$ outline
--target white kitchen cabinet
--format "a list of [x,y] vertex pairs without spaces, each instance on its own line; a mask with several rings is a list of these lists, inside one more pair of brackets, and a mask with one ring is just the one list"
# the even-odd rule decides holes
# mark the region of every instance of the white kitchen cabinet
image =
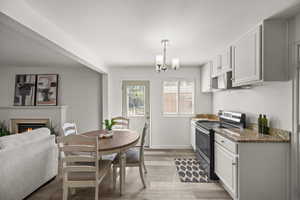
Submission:
[[220,57],[221,69],[221,73],[227,72],[231,70],[232,69],[231,60],[231,47],[226,48],[222,53],[221,51]]
[[218,75],[221,71],[221,57],[222,56],[218,55],[214,57],[213,58],[211,62],[212,68],[212,77],[214,77],[218,76]]
[[217,143],[215,143],[215,171],[216,173],[220,178],[223,182],[230,194],[235,195],[233,194],[237,194],[237,159],[237,155],[234,154],[230,152]]
[[261,80],[261,54],[262,26],[259,26],[249,32],[234,44],[232,48],[233,48],[233,86],[239,85],[245,83],[249,83]]
[[265,81],[283,81],[287,80],[287,60],[286,56],[287,48],[287,22],[284,20],[266,20],[243,36],[232,45],[232,55],[231,55],[233,75],[233,86],[239,86],[255,84]]
[[236,142],[228,139],[217,133],[215,135],[215,171],[220,180],[221,183],[234,200],[263,200],[267,199],[278,200],[289,200],[289,191],[288,187],[289,179],[289,158],[290,148],[289,143],[284,143],[246,142]]
[[201,91],[204,92],[211,92],[212,88],[211,73],[211,62],[206,63],[204,66],[202,66],[200,70],[201,80]]

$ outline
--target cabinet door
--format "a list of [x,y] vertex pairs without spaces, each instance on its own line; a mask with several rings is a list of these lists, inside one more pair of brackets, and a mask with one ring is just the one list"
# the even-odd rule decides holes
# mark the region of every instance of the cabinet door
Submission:
[[224,50],[220,56],[221,64],[222,73],[223,72],[225,72],[231,70],[232,66],[231,68],[231,47],[227,48],[225,51]]
[[233,154],[231,153],[223,147],[216,142],[215,143],[215,171],[218,176],[222,181],[226,187],[233,196],[237,196],[237,157]]
[[201,91],[204,92],[211,92],[211,62],[209,62],[205,64],[201,69]]
[[232,46],[233,56],[232,55],[233,65],[233,85],[238,86],[250,84],[261,80],[261,70],[262,66],[261,61],[262,49],[261,51],[262,45],[261,39],[262,37],[262,28],[263,27],[259,26],[253,30],[249,32]]
[[222,56],[218,55],[214,57],[212,61],[212,77],[214,77],[218,76],[219,73],[220,75],[221,69],[221,57]]

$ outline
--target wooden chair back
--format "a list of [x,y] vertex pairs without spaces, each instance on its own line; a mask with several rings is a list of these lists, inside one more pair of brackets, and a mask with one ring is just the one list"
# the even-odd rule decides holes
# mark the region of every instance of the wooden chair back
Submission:
[[115,129],[129,129],[129,119],[121,116],[117,116],[119,117],[115,117],[111,119],[113,120],[117,123],[112,127]]
[[[99,178],[99,163],[98,161],[100,157],[98,151],[99,144],[98,143],[98,138],[94,137],[89,137],[81,135],[71,134],[69,135],[58,138],[58,141],[61,159],[63,180],[64,184],[68,187],[90,187],[97,186],[97,181]],[[74,177],[80,177],[83,172],[86,176],[89,172],[88,176],[84,177],[84,180],[74,180],[69,178]]]
[[64,136],[67,136],[73,134],[77,134],[77,128],[75,123],[64,123],[62,127],[63,132]]

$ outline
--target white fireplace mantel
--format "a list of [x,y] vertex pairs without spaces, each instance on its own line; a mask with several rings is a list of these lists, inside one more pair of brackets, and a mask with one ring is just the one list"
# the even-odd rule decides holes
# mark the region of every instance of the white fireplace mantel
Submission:
[[9,123],[10,129],[11,131],[11,119],[49,119],[53,127],[57,127],[55,128],[60,132],[62,126],[66,121],[66,119],[67,105],[60,105],[58,106],[0,106],[0,121],[5,121]]

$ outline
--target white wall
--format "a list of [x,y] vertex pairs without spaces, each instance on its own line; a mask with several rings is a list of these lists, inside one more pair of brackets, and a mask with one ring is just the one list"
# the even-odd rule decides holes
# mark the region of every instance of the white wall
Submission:
[[[102,109],[101,105],[102,101],[101,92],[101,75],[98,73],[84,67],[75,66],[77,67],[0,67],[0,106],[9,106],[13,105],[15,78],[15,74],[24,74],[28,73],[35,74],[50,73],[59,74],[59,84],[58,105],[67,105],[67,121],[72,121],[76,122],[79,132],[98,129],[102,120],[102,115],[101,113]],[[1,120],[9,120],[7,119],[0,119]]]
[[162,81],[171,78],[181,78],[194,79],[196,88],[195,101],[195,113],[211,113],[211,96],[208,94],[204,94],[200,93],[200,67],[191,67],[181,68],[177,71],[170,70],[166,72],[156,73],[153,67],[129,67],[125,68],[114,68],[110,69],[109,74],[109,112],[111,116],[122,115],[122,80],[150,80],[150,89],[151,135],[152,147],[172,148],[179,147],[190,147],[189,129],[190,117],[162,117]]
[[257,123],[257,118],[259,113],[266,114],[270,120],[271,126],[288,130],[292,130],[292,84],[290,80],[286,82],[277,82],[265,83],[264,85],[255,87],[250,89],[243,89],[226,91],[216,92],[213,95],[213,112],[216,113],[220,110],[225,110],[236,111],[246,113],[247,120],[248,122]]

